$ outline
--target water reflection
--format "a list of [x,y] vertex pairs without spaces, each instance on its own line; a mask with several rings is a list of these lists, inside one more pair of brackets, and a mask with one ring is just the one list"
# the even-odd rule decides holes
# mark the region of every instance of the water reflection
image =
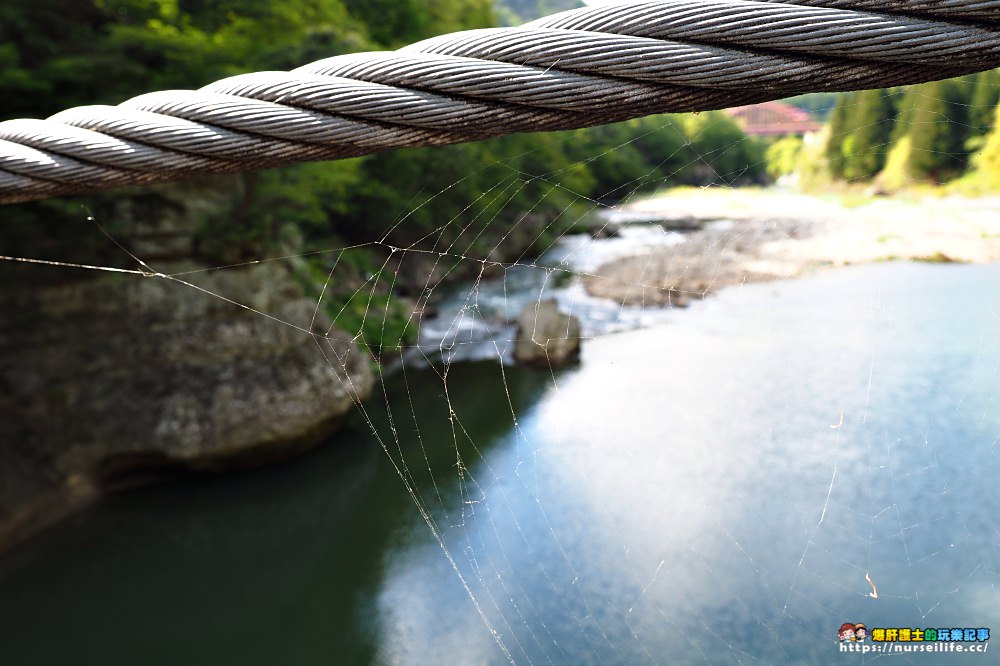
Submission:
[[[478,613],[436,545],[425,541],[387,554],[387,577],[380,595],[380,660],[389,663],[503,663],[507,660],[484,625],[489,625],[516,661],[564,663],[718,663],[825,662],[834,659],[836,628],[846,620],[877,626],[1000,626],[995,479],[1000,467],[996,449],[1000,417],[993,405],[1000,383],[1000,300],[990,286],[1000,275],[1000,267],[895,266],[857,268],[797,282],[731,291],[689,313],[682,324],[589,341],[580,370],[564,375],[474,471],[484,494],[443,537],[475,599]],[[866,572],[878,583],[879,599],[870,598]]]
[[[386,381],[380,395],[334,444],[291,464],[208,483],[193,481],[122,495],[0,559],[0,636],[5,663],[135,664],[220,663],[364,664],[507,663],[501,644],[517,663],[826,663],[836,659],[836,630],[846,620],[875,626],[1000,626],[1000,500],[997,496],[1000,368],[999,267],[886,265],[836,271],[800,281],[728,290],[677,315],[668,325],[588,340],[580,367],[557,375],[483,362],[405,369]],[[870,598],[866,572],[878,586],[878,600]]]
[[[492,364],[456,366],[451,373],[455,386],[468,386],[474,378],[485,384],[478,392],[459,391],[452,401],[471,419],[476,443],[461,438],[454,447],[440,376],[432,369],[398,374],[383,387],[394,416],[376,406],[369,414],[371,423],[358,416],[332,445],[289,464],[232,477],[192,480],[117,496],[0,559],[0,638],[4,664],[168,664],[189,663],[294,664],[371,663],[377,649],[372,632],[372,599],[383,578],[383,553],[428,537],[426,527],[415,533],[409,523],[416,510],[393,466],[402,462],[421,491],[432,497],[431,469],[446,478],[452,476],[457,455],[476,460],[545,384],[545,375],[513,373],[504,383]],[[391,438],[387,441],[392,463],[372,435],[372,426],[385,433],[393,425],[401,434],[405,458]],[[418,429],[428,444],[424,452],[412,436]]]
[[[314,466],[299,465],[211,482],[195,480],[123,495],[24,546],[4,559],[0,571],[0,634],[5,663],[30,664],[141,663],[145,664],[222,663],[237,655],[252,656],[250,663],[277,663],[300,651],[331,647],[324,637],[328,623],[353,621],[353,586],[365,583],[365,576],[346,582],[334,573],[340,569],[367,571],[354,560],[360,553],[336,535],[354,532],[376,486],[379,458],[375,450],[340,448],[313,458]],[[365,662],[373,647],[357,641],[348,653]]]

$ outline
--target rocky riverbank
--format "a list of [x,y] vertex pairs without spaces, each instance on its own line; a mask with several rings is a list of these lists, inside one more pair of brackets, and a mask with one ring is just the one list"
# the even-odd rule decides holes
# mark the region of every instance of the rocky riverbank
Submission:
[[728,189],[676,190],[626,206],[624,212],[638,217],[698,220],[701,228],[685,235],[685,242],[670,246],[660,245],[604,264],[583,278],[588,294],[615,300],[627,305],[672,306],[682,307],[721,288],[744,283],[789,278],[818,268],[893,260],[983,263],[1000,260],[1000,199],[916,198],[821,197],[770,190]]
[[353,407],[370,393],[374,380],[369,356],[362,353],[348,335],[330,327],[286,262],[261,263],[214,271],[194,259],[191,206],[179,200],[171,214],[134,225],[123,243],[138,249],[158,272],[182,275],[184,281],[74,269],[6,265],[0,300],[0,366],[0,550],[114,490],[150,482],[190,470],[214,472],[257,465],[296,454],[330,436]]

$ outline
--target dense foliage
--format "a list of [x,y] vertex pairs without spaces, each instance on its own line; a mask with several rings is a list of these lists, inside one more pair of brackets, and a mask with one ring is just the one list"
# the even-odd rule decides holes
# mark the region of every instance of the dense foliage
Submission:
[[995,110],[1000,98],[1000,71],[990,71],[971,76],[895,89],[871,90],[841,95],[830,116],[830,138],[825,149],[831,176],[850,181],[865,181],[875,178],[891,189],[913,182],[943,183],[967,174],[970,169],[983,169],[988,162],[974,159],[974,155],[987,144],[989,132],[994,131]]
[[1000,130],[996,129],[1000,126],[1000,106],[998,106],[994,118],[994,131],[989,134],[982,149],[976,160],[978,180],[980,186],[993,192],[1000,191]]
[[[215,264],[233,263],[272,254],[365,245],[342,271],[358,277],[344,280],[339,308],[342,319],[356,308],[359,326],[370,304],[351,305],[360,281],[381,299],[408,288],[383,268],[391,247],[443,250],[457,255],[507,260],[536,252],[573,224],[574,215],[599,201],[615,200],[668,184],[735,184],[756,182],[766,177],[761,149],[722,113],[683,117],[658,117],[567,133],[518,136],[435,149],[398,151],[364,158],[208,179],[191,186],[214,203],[193,211],[198,259]],[[286,69],[323,57],[363,50],[383,50],[449,31],[496,24],[492,0],[7,0],[0,9],[0,117],[42,117],[73,105],[114,103],[149,90],[198,87],[216,79],[248,71]],[[61,199],[6,209],[8,236],[20,244],[43,243],[39,220],[61,230],[80,225],[82,203],[112,231],[124,200],[130,209],[171,205],[153,190],[127,194],[117,192],[76,199]],[[504,1],[502,10],[528,18],[580,4],[572,0]],[[60,231],[60,239],[79,247],[71,234]],[[318,276],[329,267],[317,260]]]

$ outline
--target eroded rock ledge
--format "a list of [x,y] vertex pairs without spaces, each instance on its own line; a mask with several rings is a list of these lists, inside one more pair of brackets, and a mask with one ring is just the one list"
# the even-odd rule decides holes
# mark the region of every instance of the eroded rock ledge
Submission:
[[[259,464],[295,453],[329,436],[355,404],[369,394],[374,379],[367,359],[345,335],[334,330],[329,339],[318,339],[302,331],[178,283],[156,278],[128,276],[37,288],[20,295],[14,307],[20,321],[0,330],[0,381],[4,416],[0,427],[0,545],[32,531],[113,488],[139,483],[179,468],[214,471]],[[281,266],[260,266],[208,273],[197,280],[201,288],[255,308],[285,322],[308,329],[315,309]],[[329,323],[320,319],[313,328],[324,334]]]
[[159,273],[177,274],[198,288],[163,278],[88,271],[60,271],[16,266],[6,273],[0,293],[0,421],[0,550],[111,491],[191,470],[214,472],[263,464],[298,453],[332,435],[356,403],[369,395],[374,381],[370,360],[351,340],[320,315],[286,262],[271,262],[213,271],[191,259],[192,229],[163,223],[133,245],[155,238],[157,246],[144,255]]

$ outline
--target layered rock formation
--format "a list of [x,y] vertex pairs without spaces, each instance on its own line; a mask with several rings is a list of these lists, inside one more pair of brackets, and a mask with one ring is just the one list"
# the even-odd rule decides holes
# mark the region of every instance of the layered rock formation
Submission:
[[[162,222],[129,239],[129,245],[146,249],[156,272],[179,276],[175,279],[84,271],[68,272],[24,286],[8,281],[0,294],[0,406],[0,548],[112,490],[145,482],[186,469],[212,471],[255,465],[294,454],[330,436],[353,406],[368,395],[374,380],[369,360],[345,334],[331,328],[283,261],[213,271],[189,258],[193,236],[191,229]],[[29,267],[23,274],[31,280],[49,269]]]

